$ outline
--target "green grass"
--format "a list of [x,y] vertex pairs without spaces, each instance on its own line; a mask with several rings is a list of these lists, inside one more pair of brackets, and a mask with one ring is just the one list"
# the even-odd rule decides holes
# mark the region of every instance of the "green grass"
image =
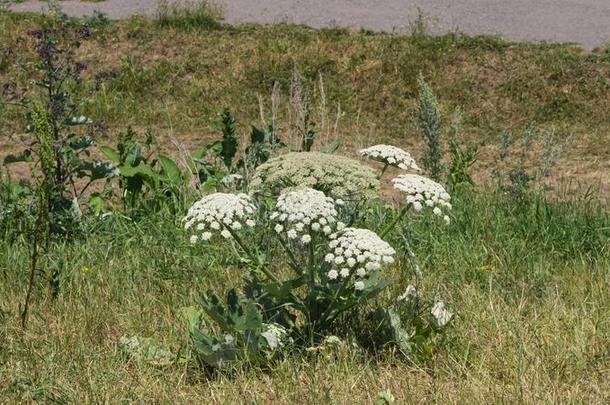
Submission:
[[[296,354],[265,370],[247,369],[231,373],[207,374],[191,362],[162,368],[128,360],[116,347],[121,336],[149,336],[176,353],[188,354],[188,336],[179,318],[181,308],[194,305],[196,295],[209,287],[219,290],[235,284],[237,269],[223,263],[224,252],[189,245],[176,220],[160,216],[130,224],[119,219],[90,225],[96,231],[52,254],[63,259],[61,291],[55,300],[45,282],[36,289],[29,329],[21,331],[17,314],[26,282],[28,251],[23,243],[2,241],[0,260],[0,396],[9,403],[35,400],[65,403],[190,402],[370,403],[380,391],[388,388],[399,401],[464,402],[605,403],[610,399],[610,314],[608,310],[610,216],[583,203],[550,203],[539,199],[518,207],[505,197],[488,192],[486,197],[464,193],[454,196],[454,221],[448,229],[426,219],[412,219],[407,229],[425,272],[425,289],[438,291],[456,312],[455,330],[433,358],[422,364],[411,364],[396,355],[373,355],[351,350],[314,354]],[[397,281],[409,277],[404,258],[390,272]],[[399,234],[390,239],[401,255]],[[390,296],[401,292],[391,286]],[[371,216],[371,224],[379,224],[378,218]]]

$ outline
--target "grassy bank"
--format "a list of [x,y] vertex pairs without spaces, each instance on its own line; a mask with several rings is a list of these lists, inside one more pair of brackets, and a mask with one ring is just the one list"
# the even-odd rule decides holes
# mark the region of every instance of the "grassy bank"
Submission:
[[[289,132],[290,91],[294,91],[294,71],[299,71],[298,87],[309,97],[318,131],[328,137],[339,137],[347,154],[371,140],[387,141],[416,150],[420,147],[414,116],[416,105],[416,77],[421,71],[434,88],[444,109],[446,126],[453,110],[460,106],[464,111],[464,131],[467,138],[484,146],[476,171],[487,175],[503,132],[519,138],[527,127],[533,124],[543,128],[556,127],[560,138],[573,137],[561,163],[563,170],[554,176],[576,175],[584,182],[606,190],[608,186],[606,157],[610,146],[608,138],[610,98],[609,94],[610,58],[605,50],[587,53],[575,45],[512,43],[490,36],[472,37],[454,34],[435,37],[427,35],[421,27],[410,35],[347,31],[342,29],[315,30],[296,25],[248,26],[235,27],[209,22],[206,16],[170,14],[159,20],[137,18],[111,23],[93,19],[94,35],[81,49],[81,56],[88,66],[84,76],[88,79],[78,90],[84,99],[83,111],[108,127],[110,136],[129,125],[152,128],[171,150],[169,138],[173,136],[193,148],[219,130],[219,111],[228,106],[235,110],[240,132],[247,132],[250,124],[261,122],[261,101],[265,120],[271,120],[272,89],[277,82],[276,115],[281,131]],[[21,66],[33,52],[24,33],[40,24],[41,16],[1,13],[0,18],[1,47],[0,82],[12,84],[4,92],[18,95],[27,90],[28,82]],[[0,120],[4,134],[21,130],[19,109],[3,108]]]

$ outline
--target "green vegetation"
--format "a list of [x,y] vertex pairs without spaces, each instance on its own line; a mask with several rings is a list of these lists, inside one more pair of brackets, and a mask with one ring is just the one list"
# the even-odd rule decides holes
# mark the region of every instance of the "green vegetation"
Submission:
[[[0,12],[0,128],[3,165],[0,169],[0,398],[7,402],[111,403],[134,402],[185,403],[372,403],[451,402],[602,403],[610,402],[610,215],[602,195],[548,187],[574,165],[581,163],[585,182],[605,170],[596,158],[607,152],[609,56],[603,51],[586,54],[574,45],[512,44],[493,37],[429,36],[419,20],[410,36],[282,25],[229,27],[221,23],[208,2],[196,9],[161,8],[157,20],[137,18],[112,23],[101,15],[81,20]],[[294,218],[271,215],[282,207],[273,193],[305,185],[346,199],[333,202],[347,225],[374,231],[396,251],[387,259],[380,254],[364,275],[343,274],[343,250],[324,255],[335,239],[320,223],[298,227]],[[251,192],[251,197],[217,193],[219,212],[251,200],[255,209],[220,220],[196,210],[189,211],[188,231],[182,219],[195,201],[214,192]],[[413,154],[381,144],[367,152],[375,169],[343,156],[381,141],[408,147]],[[449,186],[451,206],[442,186],[418,176],[399,176],[402,170],[415,170],[422,155],[428,173]],[[454,314],[442,322],[432,309],[441,301]],[[325,221],[343,235],[331,209],[324,208]],[[400,306],[417,296],[425,304],[413,311]],[[387,187],[395,177],[403,179],[398,192]],[[372,195],[380,182],[382,198]],[[422,190],[440,190],[433,198]]]

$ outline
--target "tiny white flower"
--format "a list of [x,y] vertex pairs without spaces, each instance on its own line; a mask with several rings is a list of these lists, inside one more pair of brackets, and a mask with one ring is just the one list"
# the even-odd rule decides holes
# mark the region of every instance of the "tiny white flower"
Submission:
[[221,236],[226,239],[230,238],[231,237],[231,233],[227,230],[226,229],[222,231],[221,232]]
[[240,230],[242,227],[241,223],[237,222],[233,222],[233,224],[231,226],[232,229],[235,230]]
[[347,259],[347,263],[349,267],[354,267],[356,263],[356,259],[355,259],[352,257],[351,257]]
[[358,277],[362,277],[366,276],[367,273],[365,269],[363,268],[359,268],[356,270],[356,274]]
[[338,275],[338,273],[337,271],[333,269],[334,270],[330,270],[327,275],[330,280],[334,280],[337,279]]
[[276,233],[280,233],[282,232],[284,228],[281,224],[277,224],[274,228],[274,229]]
[[212,233],[210,232],[203,232],[201,236],[201,239],[205,241],[207,241],[211,239],[212,235]]
[[192,235],[189,240],[190,243],[192,244],[196,244],[198,240],[198,236],[194,235]]
[[312,223],[311,226],[312,230],[317,232],[318,231],[320,230],[320,224],[316,222]]
[[358,291],[364,290],[365,286],[364,282],[360,281],[356,281],[354,284],[354,288],[357,292]]
[[347,278],[349,276],[350,272],[351,271],[347,268],[344,268],[340,270],[340,274],[342,278]]
[[289,239],[295,239],[297,237],[297,233],[296,230],[292,229],[290,229],[289,231],[288,229],[287,235]]
[[444,218],[443,218],[446,225],[449,225],[451,221],[449,216],[447,215],[445,215]]
[[307,234],[303,235],[301,239],[304,244],[307,244],[311,242],[311,236]]
[[338,265],[344,263],[345,259],[341,256],[336,256],[334,260],[334,263]]
[[249,227],[254,227],[256,224],[257,223],[253,220],[250,219],[246,220],[246,225]]
[[334,256],[334,255],[330,253],[326,255],[324,260],[327,262],[333,262],[335,257]]

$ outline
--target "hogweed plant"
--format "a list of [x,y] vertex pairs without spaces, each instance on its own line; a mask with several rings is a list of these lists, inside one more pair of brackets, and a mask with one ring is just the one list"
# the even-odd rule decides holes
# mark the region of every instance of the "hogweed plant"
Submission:
[[[216,193],[204,196],[191,207],[183,221],[193,243],[207,243],[212,250],[219,244],[228,244],[242,268],[241,292],[236,287],[229,290],[224,301],[210,290],[198,299],[203,311],[190,319],[190,330],[195,349],[205,364],[218,367],[238,359],[255,360],[268,360],[284,352],[279,349],[312,347],[331,336],[339,335],[350,338],[360,333],[356,330],[346,330],[345,325],[356,321],[372,325],[369,331],[375,342],[383,346],[393,344],[410,353],[429,350],[435,337],[450,323],[452,315],[440,301],[428,304],[416,293],[413,286],[390,304],[373,308],[371,301],[391,284],[391,273],[399,270],[396,259],[398,252],[383,238],[399,225],[408,210],[422,211],[425,206],[436,214],[450,209],[449,196],[441,185],[419,175],[405,174],[394,179],[395,187],[407,194],[406,204],[380,235],[372,230],[348,225],[350,206],[356,203],[311,187],[319,184],[315,180],[309,185],[294,184],[280,192],[276,198],[256,193],[246,194]],[[417,165],[407,152],[384,144],[369,149],[381,151],[370,156],[377,161],[388,150],[387,163],[404,169],[417,170]],[[324,166],[316,167],[316,174],[324,179]],[[406,254],[414,261],[414,255],[410,249]],[[406,300],[418,305],[405,306]],[[287,168],[277,165],[280,172]]]

